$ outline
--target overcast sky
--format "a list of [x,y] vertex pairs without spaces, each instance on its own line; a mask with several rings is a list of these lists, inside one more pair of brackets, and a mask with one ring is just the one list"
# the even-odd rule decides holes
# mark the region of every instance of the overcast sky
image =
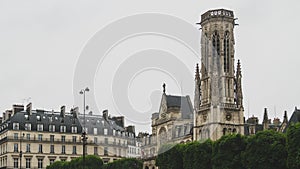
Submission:
[[[277,117],[282,118],[284,110],[288,110],[289,117],[296,106],[300,107],[299,95],[300,91],[299,65],[300,59],[299,54],[300,22],[299,18],[300,4],[298,0],[282,1],[270,0],[266,1],[252,0],[242,1],[238,0],[220,1],[185,1],[161,0],[142,1],[138,0],[116,1],[76,1],[72,0],[66,1],[22,1],[0,0],[0,83],[0,110],[4,111],[11,108],[12,104],[32,102],[34,108],[41,108],[49,110],[59,110],[60,105],[66,105],[68,110],[74,106],[82,106],[81,98],[74,88],[74,78],[78,63],[82,58],[82,51],[89,42],[91,38],[108,25],[128,16],[146,13],[156,13],[165,14],[179,18],[194,26],[195,30],[200,27],[194,24],[199,22],[201,14],[210,9],[223,8],[233,10],[240,26],[235,27],[235,58],[241,60],[242,66],[245,113],[246,117],[254,115],[262,118],[264,106],[269,108],[269,118]],[[144,119],[135,119],[136,114],[132,114],[115,105],[116,97],[111,98],[111,94],[118,95],[117,90],[111,91],[115,78],[119,76],[118,71],[123,70],[120,66],[130,60],[128,56],[139,57],[143,52],[132,53],[149,48],[154,49],[160,49],[159,57],[165,56],[171,65],[176,65],[177,60],[160,51],[174,52],[185,65],[181,70],[189,70],[193,76],[195,64],[201,60],[194,57],[189,58],[191,54],[183,47],[168,39],[156,36],[144,35],[126,40],[118,45],[107,54],[106,62],[98,67],[93,80],[94,84],[84,83],[79,83],[78,87],[93,86],[87,97],[87,103],[91,100],[95,100],[97,106],[91,106],[91,110],[95,113],[99,113],[104,109],[108,109],[111,115],[127,115],[127,124],[136,124],[138,130],[150,130],[149,121],[142,123],[136,121],[141,121],[150,120],[152,112],[158,111],[163,81],[167,83],[167,93],[175,95],[180,94],[193,96],[194,84],[193,78],[181,79],[172,78],[172,72],[154,71],[154,69],[136,72],[137,76],[131,77],[130,84],[126,84],[128,97],[130,104],[141,113]],[[143,57],[155,55],[155,51],[144,53]],[[163,61],[154,57],[152,60],[159,62]],[[137,59],[135,65],[141,64]],[[195,39],[200,42],[199,36]],[[119,28],[123,32],[121,24]],[[104,44],[98,44],[100,48]]]

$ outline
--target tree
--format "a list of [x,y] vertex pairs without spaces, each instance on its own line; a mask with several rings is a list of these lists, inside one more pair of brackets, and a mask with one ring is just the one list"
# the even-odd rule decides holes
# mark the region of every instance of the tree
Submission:
[[180,144],[178,144],[174,146],[172,145],[165,145],[160,148],[158,155],[156,159],[156,165],[159,166],[160,169],[182,169],[183,167],[183,155],[184,145]]
[[212,161],[213,169],[239,169],[243,168],[242,165],[241,159],[242,159],[241,155],[244,150],[245,150],[246,144],[245,137],[244,137],[239,134],[235,135],[226,135],[222,137],[213,144],[213,156]]
[[287,162],[288,168],[292,169],[299,168],[300,168],[300,147],[299,143],[300,137],[300,123],[296,123],[289,126],[287,132],[287,149],[288,155]]
[[270,130],[266,130],[268,131],[263,131],[259,132],[255,135],[248,138],[246,148],[243,154],[243,162],[244,166],[248,169],[286,169],[286,161],[287,157],[286,144],[286,138],[284,134]]
[[137,159],[131,158],[127,158],[123,159],[117,160],[111,163],[109,163],[105,165],[104,164],[104,169],[142,169],[143,167],[143,162]]
[[184,146],[183,161],[183,168],[186,169],[196,169],[194,168],[201,169],[211,169],[212,167],[211,161],[212,155],[212,141],[210,140],[204,141],[206,142],[201,143],[197,141],[189,143]]
[[[79,157],[74,159],[69,162],[57,161],[52,164],[49,166],[47,166],[47,169],[82,169],[83,167],[83,157]],[[97,156],[91,155],[87,155],[85,161],[86,159],[85,168],[86,169],[102,169],[103,163],[103,161]]]

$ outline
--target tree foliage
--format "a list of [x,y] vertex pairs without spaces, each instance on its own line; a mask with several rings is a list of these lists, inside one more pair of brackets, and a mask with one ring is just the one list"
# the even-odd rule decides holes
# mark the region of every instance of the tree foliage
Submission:
[[243,154],[243,162],[247,169],[286,169],[286,161],[287,157],[286,146],[286,139],[284,134],[270,130],[259,132],[257,134],[248,138],[247,142],[247,146]]
[[300,123],[296,123],[298,124],[293,124],[289,126],[287,133],[287,149],[288,155],[287,164],[290,169],[295,168],[300,168]]
[[123,159],[117,160],[111,163],[106,164],[103,168],[106,169],[142,169],[143,167],[143,162],[137,159],[131,158],[127,158]]
[[[52,164],[48,166],[47,165],[47,169],[82,169],[83,167],[83,157],[79,157],[74,159],[69,162],[57,161]],[[85,169],[102,169],[103,163],[103,161],[97,156],[91,155],[87,155],[85,161],[86,159],[85,165]]]
[[237,168],[242,169],[241,154],[244,150],[246,146],[245,138],[239,134],[235,135],[226,135],[222,137],[213,144],[213,156],[212,161],[213,169],[233,169]]

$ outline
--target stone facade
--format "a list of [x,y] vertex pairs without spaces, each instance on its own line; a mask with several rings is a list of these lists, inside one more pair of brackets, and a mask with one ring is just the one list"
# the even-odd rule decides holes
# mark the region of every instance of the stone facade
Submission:
[[195,101],[194,99],[195,116],[194,139],[197,140],[207,139],[216,140],[225,134],[230,133],[237,133],[244,134],[244,118],[243,97],[241,79],[241,66],[239,60],[236,71],[234,68],[234,31],[235,21],[233,12],[225,9],[209,10],[201,16],[201,21],[200,23],[202,32],[201,37],[201,68],[199,72],[199,66],[196,67],[195,90]]
[[[19,168],[21,163],[22,168],[46,169],[46,166],[58,160],[63,161],[69,161],[74,158],[82,156],[83,152],[82,133],[83,128],[81,124],[84,122],[83,116],[79,113],[77,108],[71,109],[70,113],[65,112],[65,108],[63,105],[60,112],[40,110],[31,110],[31,104],[29,104],[24,112],[24,105],[14,105],[12,110],[7,110],[3,115],[2,123],[0,125],[0,169],[6,169]],[[85,129],[88,138],[86,148],[87,155],[98,155],[105,163],[109,162],[132,155],[137,158],[141,157],[139,150],[135,154],[127,149],[131,146],[131,150],[140,148],[135,136],[134,126],[124,127],[124,117],[110,117],[105,109],[102,115],[93,115],[91,112],[85,116]],[[20,162],[20,153],[22,160]]]

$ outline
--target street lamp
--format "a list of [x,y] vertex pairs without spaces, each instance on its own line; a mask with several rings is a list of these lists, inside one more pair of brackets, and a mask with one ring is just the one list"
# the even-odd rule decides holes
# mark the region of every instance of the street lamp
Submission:
[[87,140],[85,128],[86,128],[85,125],[85,114],[86,106],[85,99],[86,95],[85,97],[86,92],[89,92],[89,88],[87,87],[84,89],[80,90],[79,94],[82,94],[83,96],[83,129],[82,133],[83,149],[83,169],[85,168],[85,163],[86,147],[86,142]]

